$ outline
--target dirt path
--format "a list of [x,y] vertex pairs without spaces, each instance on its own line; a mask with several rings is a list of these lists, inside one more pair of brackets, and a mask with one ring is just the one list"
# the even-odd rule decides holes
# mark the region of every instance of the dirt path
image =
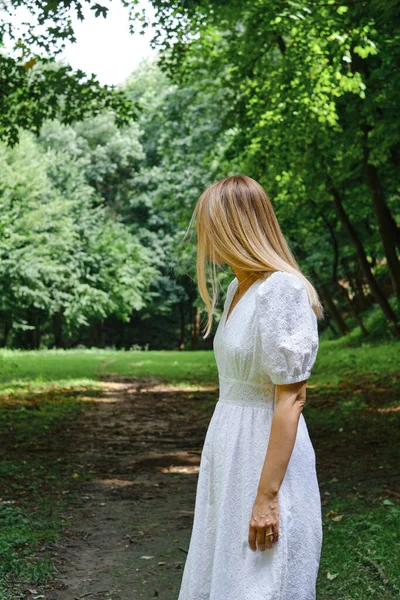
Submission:
[[[74,480],[78,494],[64,516],[68,524],[65,540],[50,549],[51,558],[57,566],[60,576],[40,595],[31,597],[49,600],[132,600],[157,597],[167,600],[177,599],[191,531],[199,462],[206,431],[218,396],[218,389],[212,385],[186,390],[152,380],[117,379],[103,382],[103,392],[77,420],[63,442],[71,459],[87,477]],[[385,380],[360,378],[355,382],[348,381],[332,389],[308,389],[308,405],[318,411],[318,419],[313,422],[311,436],[316,452],[323,511],[335,494],[340,480],[340,493],[369,505],[374,499],[379,503],[386,497],[398,498],[396,473],[392,463],[391,444],[395,444],[393,403],[400,389],[393,375],[392,388]],[[338,406],[350,397],[353,402],[362,395],[364,407],[353,414],[343,413],[335,425]]]
[[72,600],[76,599],[99,600],[129,600],[158,597],[168,600],[176,600],[191,531],[197,476],[201,450],[213,403],[205,410],[201,408],[208,395],[215,401],[216,393],[215,388],[199,388],[199,392],[187,391],[151,382],[120,380],[105,382],[103,394],[77,421],[69,434],[70,450],[83,472],[90,473],[90,477],[80,485],[78,500],[64,516],[68,524],[66,540],[52,548],[52,555],[60,574],[46,594],[46,600]]

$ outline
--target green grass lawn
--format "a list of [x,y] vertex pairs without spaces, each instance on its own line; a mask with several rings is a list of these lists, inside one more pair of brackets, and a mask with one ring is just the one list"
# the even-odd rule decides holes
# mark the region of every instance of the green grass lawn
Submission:
[[53,382],[57,385],[74,386],[77,382],[85,384],[98,381],[99,377],[106,375],[141,377],[155,377],[176,383],[202,382],[216,379],[217,374],[214,356],[211,351],[184,352],[174,351],[125,351],[97,350],[83,350],[15,351],[6,351],[0,352],[0,390],[18,387],[24,389],[28,382],[47,385]]
[[0,394],[0,435],[2,442],[0,449],[0,600],[15,600],[15,585],[22,589],[44,581],[53,574],[53,566],[49,560],[41,555],[43,545],[57,541],[63,526],[62,511],[70,499],[69,484],[77,476],[78,466],[64,460],[59,433],[68,428],[70,422],[84,406],[78,396],[70,394],[52,383],[52,388],[45,391],[31,384],[22,390],[19,386],[14,390],[8,388]]
[[[318,586],[318,600],[382,600],[400,598],[399,556],[398,551],[400,516],[395,489],[388,490],[392,474],[398,478],[397,452],[398,434],[396,405],[400,394],[400,343],[392,341],[351,346],[340,340],[321,342],[318,356],[309,385],[308,399],[304,412],[317,453],[326,464],[319,465],[324,521],[324,542]],[[53,566],[40,556],[40,547],[55,540],[62,532],[62,510],[70,498],[69,486],[74,477],[83,477],[78,465],[68,464],[59,453],[57,432],[68,424],[86,405],[79,396],[94,394],[102,376],[155,377],[175,384],[195,386],[205,382],[217,383],[217,371],[212,351],[184,352],[162,351],[120,352],[109,350],[29,351],[4,351],[0,352],[0,432],[3,443],[0,449],[0,581],[0,600],[17,600],[7,592],[14,582],[34,585],[51,576]]]
[[[161,378],[167,381],[184,385],[217,380],[217,369],[212,351],[118,351],[94,349],[92,350],[80,350],[0,351],[0,391],[10,389],[25,389],[29,383],[37,385],[54,383],[58,386],[73,386],[77,383],[87,384],[97,381],[102,375],[112,375]],[[362,344],[358,347],[346,346],[343,338],[338,340],[321,342],[317,358],[310,381],[317,384],[328,382],[333,384],[345,377],[367,373],[376,374],[398,372],[400,363],[400,343],[393,341]]]
[[398,410],[400,403],[400,374],[371,372],[359,373],[355,371],[335,384],[310,384],[307,403],[304,412],[317,457],[317,471],[321,490],[324,538],[316,598],[323,600],[393,600],[400,597],[400,574],[398,566],[400,562],[400,526],[398,449],[400,442]]

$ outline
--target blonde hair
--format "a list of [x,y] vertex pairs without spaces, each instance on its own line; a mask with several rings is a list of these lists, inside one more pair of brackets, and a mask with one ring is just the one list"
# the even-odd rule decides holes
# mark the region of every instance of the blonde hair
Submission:
[[[200,295],[204,302],[208,313],[208,318],[204,331],[203,339],[208,337],[212,326],[214,309],[218,299],[219,291],[216,264],[228,264],[234,269],[250,273],[264,273],[268,271],[284,271],[295,274],[304,281],[309,299],[317,318],[323,318],[323,307],[315,288],[303,273],[291,252],[281,230],[270,200],[265,190],[257,181],[245,175],[240,174],[221,179],[206,189],[197,201],[188,229],[196,218],[197,232],[197,282]],[[211,268],[212,299],[207,287],[207,267],[209,263]]]

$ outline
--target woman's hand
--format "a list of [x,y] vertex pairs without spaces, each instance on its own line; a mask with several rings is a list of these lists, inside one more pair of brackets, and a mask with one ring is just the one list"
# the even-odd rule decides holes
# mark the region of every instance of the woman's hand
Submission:
[[278,493],[285,475],[295,443],[299,420],[306,397],[306,380],[297,383],[277,385],[277,393],[278,401],[273,416],[267,450],[258,485],[256,498],[253,508],[250,524],[248,541],[251,549],[256,551],[257,547],[261,550],[270,549],[273,543],[278,542],[279,532],[279,512]]
[[[279,532],[279,503],[278,494],[272,493],[265,494],[263,493],[258,493],[254,504],[250,522],[248,539],[249,545],[252,550],[258,549],[262,551],[272,548],[272,544],[278,542]],[[274,535],[267,535],[272,532]]]

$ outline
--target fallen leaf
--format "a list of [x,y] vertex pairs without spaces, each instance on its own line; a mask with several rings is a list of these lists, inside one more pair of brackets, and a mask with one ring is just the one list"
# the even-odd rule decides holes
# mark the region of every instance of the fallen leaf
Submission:
[[142,559],[150,559],[155,557],[153,556],[148,556],[145,555],[140,557]]
[[327,579],[329,580],[333,580],[339,575],[337,574],[330,574],[328,571],[327,575]]
[[342,519],[344,515],[338,515],[334,517],[333,516],[332,520],[337,522],[341,520]]

